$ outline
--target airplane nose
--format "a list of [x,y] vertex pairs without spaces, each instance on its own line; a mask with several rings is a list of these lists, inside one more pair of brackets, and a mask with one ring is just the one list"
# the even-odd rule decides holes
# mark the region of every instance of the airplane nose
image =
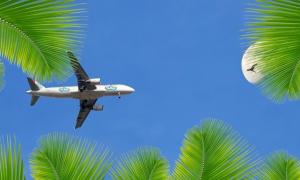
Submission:
[[129,88],[131,92],[135,92],[135,89],[131,87],[129,87]]
[[124,88],[121,90],[124,94],[129,94],[135,92],[135,89],[129,86],[125,85],[121,86]]

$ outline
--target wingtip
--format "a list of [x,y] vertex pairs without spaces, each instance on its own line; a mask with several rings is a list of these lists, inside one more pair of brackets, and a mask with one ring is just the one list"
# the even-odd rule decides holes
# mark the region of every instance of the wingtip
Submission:
[[72,59],[75,59],[75,56],[73,52],[68,50],[69,51],[66,51],[68,57]]
[[67,56],[71,58],[72,57],[74,57],[74,55],[71,51],[67,51]]
[[75,126],[75,130],[79,129],[81,126],[77,125]]

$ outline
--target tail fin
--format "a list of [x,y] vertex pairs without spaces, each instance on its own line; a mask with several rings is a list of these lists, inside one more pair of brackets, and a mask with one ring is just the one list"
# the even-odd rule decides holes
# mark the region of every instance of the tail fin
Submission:
[[[37,91],[41,89],[46,88],[40,84],[36,81],[35,81],[32,79],[28,77],[27,79],[30,87],[32,91]],[[31,104],[30,104],[31,106],[35,105],[39,98],[39,96],[32,95]]]

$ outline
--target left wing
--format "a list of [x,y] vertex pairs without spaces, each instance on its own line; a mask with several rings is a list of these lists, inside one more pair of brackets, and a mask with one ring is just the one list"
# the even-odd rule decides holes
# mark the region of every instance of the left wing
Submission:
[[66,52],[71,60],[71,64],[75,74],[77,78],[78,86],[78,87],[81,92],[85,90],[95,90],[96,88],[96,86],[90,83],[89,80],[90,79],[89,77],[80,64],[78,60],[75,56],[71,51]]
[[78,115],[76,124],[75,129],[80,128],[82,126],[90,112],[93,108],[93,107],[95,104],[97,100],[98,99],[94,99],[90,100],[80,100],[80,111]]

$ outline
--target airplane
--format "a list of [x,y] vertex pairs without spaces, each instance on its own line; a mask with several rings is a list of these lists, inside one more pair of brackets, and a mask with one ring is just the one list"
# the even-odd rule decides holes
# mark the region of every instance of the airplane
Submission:
[[28,77],[28,82],[31,90],[27,91],[28,94],[32,95],[31,106],[35,105],[41,95],[42,96],[57,98],[74,98],[80,100],[80,110],[77,119],[75,129],[80,128],[85,121],[91,110],[96,111],[103,111],[103,105],[95,104],[99,97],[100,98],[106,96],[118,96],[119,98],[123,95],[130,94],[136,91],[131,87],[126,85],[120,84],[105,85],[101,84],[100,78],[90,79],[87,74],[79,63],[78,60],[72,52],[68,51],[67,53],[69,58],[71,59],[71,64],[75,74],[77,78],[77,86],[55,87],[51,87],[47,88],[42,85],[38,82]]
[[253,66],[252,64],[252,67],[248,69],[247,70],[247,71],[251,71],[256,73],[255,68],[258,64],[254,64]]

